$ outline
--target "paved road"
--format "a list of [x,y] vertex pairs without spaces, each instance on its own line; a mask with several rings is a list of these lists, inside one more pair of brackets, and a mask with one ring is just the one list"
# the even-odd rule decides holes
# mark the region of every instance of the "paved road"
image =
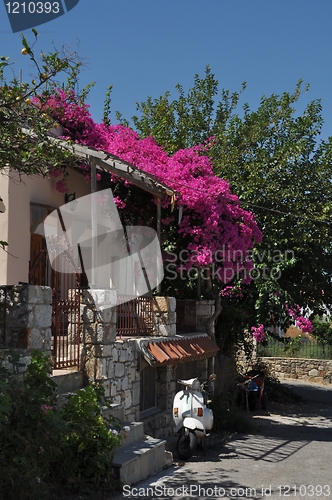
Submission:
[[219,440],[212,441],[206,456],[200,451],[189,461],[181,465],[174,465],[167,470],[135,486],[125,488],[121,498],[148,498],[168,500],[199,498],[204,499],[215,498],[256,500],[265,499],[300,499],[311,500],[332,498],[332,386],[287,381],[282,383],[291,387],[306,399],[305,403],[291,405],[271,404],[268,412],[261,412],[251,416],[257,428],[257,432],[249,435],[236,435],[225,446]]

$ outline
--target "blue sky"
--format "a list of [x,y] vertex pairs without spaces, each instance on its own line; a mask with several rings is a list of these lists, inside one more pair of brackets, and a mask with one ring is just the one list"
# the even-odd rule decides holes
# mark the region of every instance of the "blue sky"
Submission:
[[[80,0],[78,5],[63,16],[37,28],[40,35],[37,49],[45,52],[52,49],[52,41],[58,48],[69,43],[75,51],[79,39],[79,54],[87,58],[88,64],[82,75],[82,86],[91,81],[97,81],[95,88],[90,93],[89,102],[94,119],[99,122],[102,117],[104,96],[108,84],[113,83],[111,120],[115,122],[115,110],[121,111],[124,117],[129,118],[136,112],[136,102],[144,101],[149,96],[158,97],[168,90],[173,91],[176,84],[181,83],[186,90],[192,85],[195,73],[203,76],[205,67],[209,64],[220,83],[220,87],[236,91],[240,89],[243,81],[248,83],[241,102],[248,102],[252,110],[256,109],[262,95],[280,94],[285,91],[292,91],[300,78],[310,84],[310,92],[300,100],[299,111],[312,99],[322,99],[324,123],[322,138],[332,135],[332,4],[331,0],[263,0],[119,0]],[[0,5],[0,53],[18,61],[16,67],[23,69],[23,79],[31,72],[28,58],[21,55],[21,38],[19,33],[12,34],[4,6]],[[32,41],[31,29],[23,33]]]

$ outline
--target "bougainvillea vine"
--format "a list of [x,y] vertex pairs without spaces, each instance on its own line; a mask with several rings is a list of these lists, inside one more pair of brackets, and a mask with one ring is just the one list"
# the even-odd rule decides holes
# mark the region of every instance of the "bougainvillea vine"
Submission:
[[[54,118],[63,128],[63,136],[75,142],[108,152],[134,165],[162,181],[177,192],[177,207],[182,206],[182,218],[178,225],[178,251],[185,247],[187,258],[179,264],[186,269],[193,267],[200,268],[213,265],[213,277],[224,283],[231,282],[233,278],[241,276],[243,282],[250,282],[250,272],[253,267],[247,253],[261,238],[261,233],[255,221],[254,215],[241,207],[238,197],[231,193],[229,183],[214,175],[212,162],[207,155],[208,144],[181,150],[170,156],[150,137],[142,139],[132,129],[119,125],[111,126],[105,123],[95,123],[90,114],[88,105],[81,103],[74,93],[59,89],[51,96],[41,96],[34,102]],[[115,200],[119,210],[126,210],[127,205],[126,201],[117,196]],[[57,189],[64,193],[66,188],[64,180],[58,180]],[[82,165],[87,181],[89,181],[89,167]],[[170,215],[162,220],[167,224],[175,220]],[[59,173],[51,172],[51,176]]]

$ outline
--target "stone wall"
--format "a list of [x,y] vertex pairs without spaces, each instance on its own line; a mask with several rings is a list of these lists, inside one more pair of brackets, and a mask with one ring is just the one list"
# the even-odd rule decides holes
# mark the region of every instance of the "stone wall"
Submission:
[[[174,426],[173,417],[173,401],[177,390],[176,377],[176,366],[167,365],[164,367],[160,367],[156,368],[156,382],[157,404],[158,411],[144,418],[144,432],[154,437],[162,439],[172,434]],[[201,381],[207,378],[207,359],[203,360],[197,361],[197,376]]]
[[106,378],[102,382],[105,388],[106,394],[110,396],[114,404],[119,404],[123,409],[123,413],[125,421],[135,421],[139,420],[140,388],[140,373],[138,369],[138,352],[136,348],[136,343],[135,339],[128,339],[124,340],[118,340],[114,342],[111,356],[105,359],[106,366],[105,367]]
[[[140,414],[140,365],[141,357],[137,344],[140,337],[134,338],[116,338],[116,292],[112,290],[87,290],[83,292],[81,308],[82,327],[81,331],[82,353],[82,368],[89,379],[104,384],[106,395],[111,397],[114,404],[118,404],[122,406],[125,421],[139,420]],[[155,336],[171,336],[176,334],[176,300],[171,297],[157,297],[154,302],[155,320]],[[163,389],[163,373],[158,380],[157,372],[156,391],[160,401],[168,391]]]
[[201,300],[196,302],[196,330],[199,332],[206,332],[206,326],[207,322],[212,315],[214,314],[215,310],[215,301],[213,300]]
[[[115,290],[83,290],[81,299],[80,312],[69,314],[68,335],[75,341],[74,337],[80,314],[81,369],[90,381],[103,383],[106,395],[112,397],[113,403],[122,406],[124,419],[128,421],[140,420],[140,388],[142,371],[147,364],[141,355],[138,344],[142,341],[147,341],[157,337],[173,337],[176,333],[176,300],[172,297],[157,297],[154,302],[155,322],[154,335],[148,337],[116,338],[116,311],[117,295]],[[39,350],[51,355],[52,341],[51,329],[52,321],[52,290],[48,287],[20,284],[14,286],[1,288],[0,299],[0,345],[4,346],[1,352],[6,367],[13,368],[8,359],[8,350],[14,350],[20,354],[25,365],[19,371],[24,372],[31,359],[31,355],[34,350]],[[156,407],[144,417],[145,432],[157,437],[164,437],[173,432],[172,406],[176,388],[176,366],[165,365],[155,368]],[[214,310],[213,301],[197,302],[197,331],[205,331],[205,323]],[[197,362],[197,376],[203,380],[207,374],[207,360]]]
[[312,382],[330,384],[332,383],[332,360],[303,359],[299,358],[284,358],[266,357],[257,359],[268,366],[271,370],[271,374],[281,380],[284,379],[295,379]]
[[[172,297],[156,297],[154,302],[155,324],[154,336],[145,337],[121,338],[116,338],[116,292],[112,290],[86,290],[82,297],[81,310],[82,328],[81,332],[82,352],[82,363],[83,369],[89,379],[104,384],[106,395],[111,397],[114,404],[122,406],[125,421],[136,421],[141,419],[140,410],[140,395],[141,373],[147,363],[141,356],[138,343],[151,340],[155,337],[170,337],[176,335],[176,300]],[[155,367],[156,407],[143,416],[145,432],[155,437],[161,438],[171,434],[173,429],[172,406],[176,388],[175,377],[176,366],[165,366]],[[213,312],[213,301],[206,301],[198,307],[197,317],[199,322],[200,331],[205,331],[204,322]],[[205,378],[207,371],[207,359],[198,363],[198,377]]]
[[153,303],[153,307],[155,319],[155,336],[172,336],[176,334],[176,299],[173,297],[156,297]]
[[52,337],[51,333],[52,317],[52,291],[49,287],[28,285],[29,284],[18,284],[10,287],[6,286],[1,288],[0,299],[0,345],[5,349],[2,349],[2,355],[5,360],[4,365],[11,371],[13,368],[12,364],[8,362],[8,351],[15,351],[21,355],[20,361],[25,365],[19,368],[19,372],[24,372],[31,359],[31,355],[34,350],[39,350],[51,355],[51,351]]

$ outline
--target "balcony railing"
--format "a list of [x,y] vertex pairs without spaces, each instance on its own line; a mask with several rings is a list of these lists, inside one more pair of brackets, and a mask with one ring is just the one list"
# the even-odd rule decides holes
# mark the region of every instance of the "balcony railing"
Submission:
[[118,336],[146,336],[154,334],[154,320],[153,297],[131,297],[131,300],[128,300],[129,296],[119,295],[118,297],[117,314],[117,323],[116,332]]

